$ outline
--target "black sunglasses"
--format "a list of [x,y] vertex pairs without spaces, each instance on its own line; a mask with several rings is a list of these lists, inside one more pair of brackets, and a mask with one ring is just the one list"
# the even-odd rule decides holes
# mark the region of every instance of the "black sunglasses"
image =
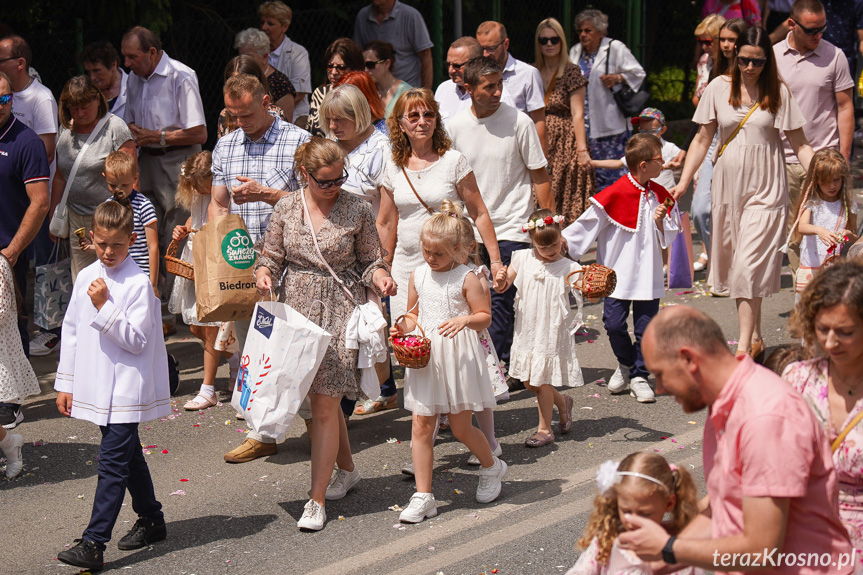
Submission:
[[461,63],[446,62],[447,66],[457,70],[461,69],[466,63],[467,62]]
[[377,65],[386,61],[385,59],[380,59],[382,60],[372,61],[364,61],[365,69],[369,70],[374,69]]
[[347,65],[341,65],[329,64],[326,66],[327,70],[338,70],[339,72],[343,72],[349,69]]
[[751,64],[756,68],[761,68],[766,64],[767,58],[753,58],[739,57],[738,55],[737,62],[740,67],[745,68]]
[[561,40],[557,35],[553,37],[539,37],[538,40],[539,44],[544,46],[550,42],[552,46],[559,44]]
[[813,36],[823,33],[827,27],[827,23],[823,26],[814,28],[809,28],[802,25],[798,22],[792,18],[791,19],[804,33],[808,35]]
[[328,189],[334,186],[341,186],[349,178],[345,167],[342,176],[336,179],[330,180],[317,180],[311,172],[307,172],[308,174],[320,189]]

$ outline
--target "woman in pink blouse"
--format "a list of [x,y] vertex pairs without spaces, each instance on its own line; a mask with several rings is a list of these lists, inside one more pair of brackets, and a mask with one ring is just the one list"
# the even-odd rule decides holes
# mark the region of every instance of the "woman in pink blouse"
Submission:
[[[846,261],[826,269],[816,276],[804,291],[791,319],[791,326],[798,336],[802,336],[807,352],[813,358],[788,365],[782,377],[802,394],[825,429],[833,449],[833,459],[838,479],[840,516],[856,549],[863,549],[863,425],[857,415],[863,413],[863,261]],[[851,428],[844,438],[839,438],[847,428]]]

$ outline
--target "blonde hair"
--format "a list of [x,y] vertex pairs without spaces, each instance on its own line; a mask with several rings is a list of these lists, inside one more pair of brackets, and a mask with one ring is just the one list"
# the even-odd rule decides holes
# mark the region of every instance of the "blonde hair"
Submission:
[[594,508],[583,536],[577,543],[583,548],[587,548],[595,536],[597,540],[597,560],[601,565],[608,562],[613,542],[623,529],[619,516],[617,498],[619,491],[624,490],[628,492],[636,491],[641,496],[647,498],[659,493],[667,497],[676,496],[675,506],[672,511],[673,519],[666,527],[670,534],[677,534],[698,514],[697,503],[697,489],[691,475],[682,467],[673,469],[663,457],[654,453],[636,452],[623,459],[618,466],[618,471],[629,471],[647,475],[659,481],[662,485],[634,476],[622,476],[622,480],[607,491],[597,496],[594,502]]
[[662,146],[660,139],[656,135],[645,133],[637,133],[630,138],[626,145],[625,152],[626,165],[631,173],[637,173],[638,165],[642,162],[651,160],[655,154],[661,154]]
[[466,220],[464,214],[464,207],[462,202],[443,200],[440,211],[428,218],[422,228],[420,239],[424,246],[434,246],[439,247],[456,262],[463,261],[470,247],[469,241],[473,241],[474,237],[472,230],[468,234],[462,220]]
[[350,84],[344,84],[338,86],[326,94],[319,108],[319,123],[328,137],[334,137],[329,127],[330,119],[346,119],[354,121],[357,134],[365,132],[372,123],[371,110],[365,95],[357,86]]
[[568,55],[568,48],[565,34],[561,24],[554,18],[547,18],[538,24],[535,34],[535,67],[541,70],[544,67],[545,59],[539,43],[539,36],[541,31],[546,28],[554,31],[560,39],[560,53],[559,60],[555,77],[561,79],[566,68],[571,62]]
[[201,151],[188,157],[181,166],[178,182],[178,186],[175,199],[177,204],[185,209],[190,211],[196,193],[206,193],[201,191],[207,186],[208,180],[211,185],[213,175],[212,170],[212,155],[210,151]]
[[468,262],[478,266],[482,265],[481,259],[479,253],[479,247],[475,239],[475,237],[473,225],[470,219],[466,217],[460,217],[459,221],[462,227],[462,231],[466,246],[465,248],[465,252],[462,257],[466,257]]
[[707,35],[714,39],[718,38],[719,33],[726,20],[724,17],[718,14],[710,14],[702,20],[696,28],[694,35],[697,37]]
[[268,18],[272,18],[277,20],[284,25],[290,25],[292,20],[292,9],[281,1],[269,1],[261,4],[258,8],[258,12],[261,17]]
[[137,174],[137,161],[135,157],[128,153],[122,150],[116,150],[109,153],[105,159],[104,164],[104,171],[106,174],[110,173],[118,177],[135,177]]
[[797,215],[792,230],[792,241],[801,242],[802,235],[799,231],[798,224],[810,195],[819,202],[823,200],[820,185],[837,177],[842,179],[842,186],[839,193],[838,198],[842,203],[846,219],[850,221],[852,215],[849,210],[847,189],[850,177],[849,167],[843,155],[835,149],[825,148],[815,153],[811,161],[810,166],[802,187],[804,193],[800,195],[792,213]]
[[[538,247],[545,247],[549,246],[562,239],[561,228],[559,223],[554,222],[550,224],[546,224],[542,227],[535,227],[528,232],[533,244]],[[528,221],[555,216],[554,212],[548,209],[540,209],[535,211],[529,216]]]
[[100,230],[108,232],[119,231],[131,235],[134,230],[133,212],[128,202],[108,201],[100,204],[96,209],[92,217],[91,226],[92,230]]
[[330,140],[319,137],[312,137],[309,141],[299,146],[294,156],[295,166],[295,174],[303,186],[308,184],[299,167],[305,168],[306,173],[313,173],[319,169],[346,161],[346,155],[343,149],[336,143]]
[[226,80],[223,91],[224,96],[233,100],[238,100],[242,99],[244,95],[249,94],[254,98],[260,98],[266,93],[265,88],[261,81],[257,77],[247,74],[237,74]]

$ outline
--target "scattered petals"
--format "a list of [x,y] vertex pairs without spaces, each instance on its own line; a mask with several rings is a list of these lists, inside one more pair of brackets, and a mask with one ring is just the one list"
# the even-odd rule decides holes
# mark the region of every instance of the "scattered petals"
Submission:
[[35,447],[40,447],[44,445],[44,440],[40,440],[42,439],[35,441],[31,444]]
[[584,410],[590,410],[594,409],[591,407],[585,406],[580,409]]
[[695,421],[689,421],[686,423],[693,425],[697,425],[697,422]]
[[457,495],[463,493],[458,489],[454,489],[454,493],[457,494]]
[[187,493],[183,490],[177,490],[171,493],[170,492],[170,496],[185,496],[186,494]]
[[168,450],[166,449],[164,449],[160,452],[163,454],[167,454],[168,452]]
[[342,515],[338,516],[338,520],[340,521],[344,521],[344,516],[340,516]]
[[182,478],[181,480],[180,478],[180,482],[187,482],[190,480],[186,478]]
[[402,508],[397,504],[392,506],[391,506],[387,509],[389,509],[393,511],[402,511]]
[[398,439],[393,437],[391,438],[389,438],[385,441],[389,444],[400,443]]

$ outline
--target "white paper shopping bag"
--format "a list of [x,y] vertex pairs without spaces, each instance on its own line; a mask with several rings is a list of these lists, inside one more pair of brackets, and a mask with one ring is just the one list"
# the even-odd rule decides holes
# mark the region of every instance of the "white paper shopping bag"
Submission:
[[330,342],[332,335],[286,304],[277,302],[257,302],[241,358],[241,367],[234,387],[231,405],[239,412],[244,414],[246,420],[256,432],[264,436],[278,439],[283,436],[305,398]]

